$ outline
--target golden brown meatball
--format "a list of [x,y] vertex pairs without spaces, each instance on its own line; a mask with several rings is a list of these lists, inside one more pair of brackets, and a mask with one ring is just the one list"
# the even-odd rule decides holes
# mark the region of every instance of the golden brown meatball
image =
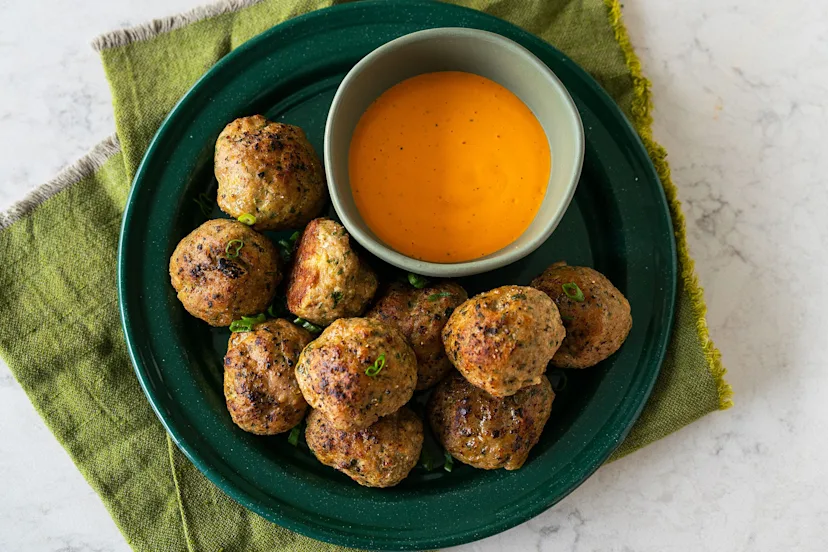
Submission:
[[327,191],[323,169],[317,156],[300,127],[269,121],[261,115],[239,118],[228,124],[219,136],[216,144],[214,161],[215,175],[218,182],[217,203],[221,210],[233,217],[249,214],[255,216],[254,228],[261,231],[302,227],[320,212],[327,198]]
[[392,325],[401,331],[412,347],[417,358],[418,379],[416,390],[422,390],[433,386],[453,367],[445,353],[441,335],[442,330],[453,310],[468,298],[466,291],[458,284],[451,282],[442,282],[422,289],[417,289],[405,284],[397,283],[392,284],[384,295],[369,312],[365,317],[374,318]]
[[547,294],[556,304],[561,314],[566,331],[566,337],[552,360],[554,366],[564,368],[583,368],[593,366],[607,358],[619,349],[629,334],[632,324],[630,306],[626,298],[605,276],[591,268],[569,266],[563,261],[552,265],[530,284]]
[[309,447],[319,461],[344,473],[361,485],[371,487],[388,487],[396,485],[405,478],[418,461],[423,443],[423,424],[409,408],[404,407],[396,412],[380,419],[375,423],[364,429],[353,432],[338,429],[325,418],[319,410],[312,410],[308,417],[305,435]]
[[277,286],[281,280],[277,250],[267,238],[235,220],[218,219],[208,221],[182,239],[171,256],[169,269],[172,284],[185,308],[189,313],[213,326],[227,326],[242,316],[260,314],[268,307],[275,295]]
[[497,469],[516,470],[524,464],[531,449],[535,446],[550,415],[552,402],[555,396],[550,383],[545,376],[541,376],[539,384],[523,388],[515,394],[504,398],[497,398],[470,384],[460,374],[456,373],[439,383],[429,400],[428,409],[429,421],[436,437],[453,457],[462,462],[481,469]]
[[512,395],[522,388],[539,383],[548,363],[555,353],[564,337],[564,328],[555,304],[544,294],[533,288],[518,286],[504,286],[480,294],[468,300],[454,311],[444,329],[442,337],[448,357],[469,382],[495,396],[502,397]]
[[235,424],[246,431],[261,435],[272,435],[290,430],[301,421],[307,410],[307,404],[299,388],[294,372],[299,355],[312,338],[310,333],[283,319],[276,319],[255,325],[253,331],[233,333],[230,338],[227,353],[224,359],[224,391],[227,407]]
[[366,428],[382,416],[390,414],[408,402],[412,395],[416,384],[417,371],[415,354],[397,329],[376,320],[362,318],[338,319],[303,350],[296,368],[296,377],[305,398],[312,408],[320,410],[337,428],[355,430]]
[[294,264],[288,278],[287,299],[288,309],[296,315],[324,327],[337,319],[357,316],[362,313],[370,302],[377,288],[377,279],[375,273],[357,254],[351,247],[349,235],[341,224],[326,218],[312,220],[305,229],[297,245]]

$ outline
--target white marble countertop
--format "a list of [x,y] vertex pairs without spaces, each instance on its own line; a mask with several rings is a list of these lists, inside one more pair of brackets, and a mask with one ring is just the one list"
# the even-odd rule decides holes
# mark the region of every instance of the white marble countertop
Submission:
[[[824,347],[828,330],[828,216],[828,153],[828,2],[807,0],[626,0],[624,12],[632,40],[653,83],[656,137],[667,149],[688,220],[690,245],[707,295],[711,333],[722,352],[736,396],[734,409],[707,417],[644,450],[604,468],[559,505],[522,526],[456,550],[493,552],[502,550],[727,551],[828,550],[828,446],[828,356]],[[0,179],[0,210],[5,208],[114,131],[109,96],[102,69],[88,42],[100,32],[192,8],[203,0],[97,0],[68,4],[60,0],[0,1]],[[129,550],[100,502],[41,421],[6,367],[0,362],[0,550],[39,552],[125,551]]]

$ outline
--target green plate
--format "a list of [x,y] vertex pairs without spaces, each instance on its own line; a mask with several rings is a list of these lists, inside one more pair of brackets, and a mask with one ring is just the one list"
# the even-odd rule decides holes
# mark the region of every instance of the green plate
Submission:
[[[188,92],[158,131],[138,171],[124,217],[119,256],[119,291],[124,331],[137,375],[151,405],[179,447],[208,478],[241,504],[273,522],[315,538],[356,547],[407,550],[457,545],[506,530],[544,511],[572,491],[606,460],[635,422],[656,380],[671,330],[676,286],[676,260],[671,221],[661,184],[638,137],[613,102],[592,78],[556,49],[515,26],[479,12],[437,3],[360,2],[311,13],[269,30],[227,55]],[[229,331],[211,328],[187,314],[177,300],[168,278],[168,258],[179,240],[205,219],[192,199],[205,190],[216,190],[211,168],[214,142],[224,125],[236,117],[258,113],[303,127],[317,151],[321,153],[326,113],[340,80],[361,57],[389,40],[417,30],[443,26],[475,27],[499,33],[525,46],[554,70],[575,99],[587,130],[584,170],[573,202],[559,227],[544,246],[523,260],[498,271],[461,281],[473,293],[508,283],[526,284],[554,260],[591,266],[606,274],[630,299],[634,321],[632,332],[619,353],[592,369],[569,372],[569,383],[554,402],[551,420],[525,466],[517,472],[479,470],[456,464],[453,473],[416,468],[400,486],[384,490],[364,488],[315,460],[305,448],[289,446],[284,436],[257,437],[236,429],[226,411],[222,391],[222,362]]]

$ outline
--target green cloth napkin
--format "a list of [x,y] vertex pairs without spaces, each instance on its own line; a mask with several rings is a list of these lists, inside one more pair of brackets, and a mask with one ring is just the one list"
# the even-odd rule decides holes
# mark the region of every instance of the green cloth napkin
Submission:
[[[330,5],[327,1],[228,0],[221,4],[102,37],[96,41],[112,90],[117,136],[97,146],[91,153],[0,218],[0,352],[43,419],[103,501],[131,547],[140,551],[300,551],[341,549],[284,530],[243,509],[201,475],[168,438],[140,390],[129,360],[119,322],[116,288],[116,249],[122,213],[133,174],[154,133],[172,106],[201,75],[230,50],[268,28],[300,13]],[[718,353],[709,339],[705,322],[705,306],[686,247],[684,223],[662,148],[651,140],[649,89],[620,20],[620,8],[616,0],[465,0],[456,2],[507,19],[557,46],[590,72],[616,100],[641,135],[658,170],[670,201],[679,249],[680,278],[675,328],[660,376],[642,416],[612,459],[623,456],[676,430],[710,412],[730,406],[730,390],[724,380]]]

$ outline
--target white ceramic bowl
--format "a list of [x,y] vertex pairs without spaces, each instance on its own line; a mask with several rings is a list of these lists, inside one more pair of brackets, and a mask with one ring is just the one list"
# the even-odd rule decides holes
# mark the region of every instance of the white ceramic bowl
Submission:
[[[561,220],[573,196],[581,171],[584,147],[583,126],[575,104],[563,85],[550,69],[525,48],[499,35],[481,30],[462,28],[437,28],[413,33],[394,40],[374,50],[353,67],[338,88],[329,112],[325,130],[324,153],[327,181],[334,208],[351,235],[370,252],[388,263],[410,272],[437,277],[456,277],[486,272],[517,261],[532,252],[546,240]],[[351,138],[359,119],[372,102],[385,91],[407,78],[436,71],[462,71],[481,75],[502,85],[514,93],[530,108],[541,124],[548,138],[552,160],[551,172],[545,197],[534,220],[522,235],[511,244],[489,255],[470,261],[451,263],[433,263],[412,258],[400,253],[383,243],[364,222],[355,204],[350,187],[348,161]]]

